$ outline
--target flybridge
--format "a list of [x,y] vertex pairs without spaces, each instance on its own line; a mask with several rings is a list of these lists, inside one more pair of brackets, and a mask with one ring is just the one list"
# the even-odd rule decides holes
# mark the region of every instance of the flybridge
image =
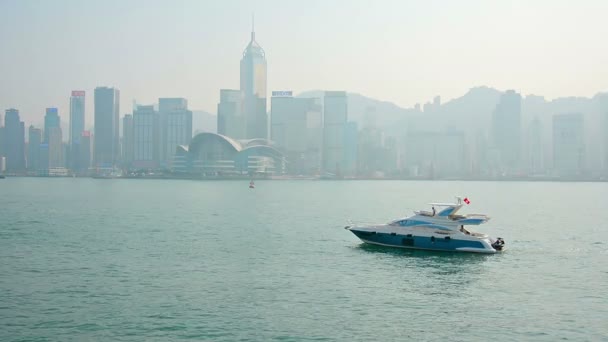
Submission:
[[467,205],[470,204],[470,200],[466,197],[463,199],[460,197],[456,197],[457,201],[457,203],[429,203],[429,205],[442,207],[446,207],[457,206],[462,205],[462,202],[466,203]]

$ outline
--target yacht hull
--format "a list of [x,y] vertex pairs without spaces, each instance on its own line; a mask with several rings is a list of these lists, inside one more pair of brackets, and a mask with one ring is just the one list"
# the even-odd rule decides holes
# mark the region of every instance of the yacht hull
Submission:
[[476,238],[460,239],[455,236],[423,236],[411,234],[400,234],[392,232],[381,232],[366,230],[359,230],[355,228],[346,227],[362,241],[366,243],[384,246],[409,249],[457,252],[463,252],[493,254],[498,252],[496,249],[492,248],[490,239]]

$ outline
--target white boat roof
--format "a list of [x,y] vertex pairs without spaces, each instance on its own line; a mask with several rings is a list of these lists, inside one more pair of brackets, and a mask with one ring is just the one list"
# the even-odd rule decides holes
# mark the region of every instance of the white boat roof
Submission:
[[458,206],[462,204],[452,203],[429,203],[429,205],[436,206],[446,206],[444,207]]
[[463,203],[462,196],[456,196],[455,198],[457,199],[457,203],[450,203],[434,202],[428,204],[434,206],[447,207],[454,207],[463,206]]

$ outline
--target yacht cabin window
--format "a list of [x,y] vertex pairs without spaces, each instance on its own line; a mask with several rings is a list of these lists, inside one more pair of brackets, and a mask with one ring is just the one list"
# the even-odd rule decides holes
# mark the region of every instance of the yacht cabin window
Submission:
[[406,226],[408,221],[408,220],[403,219],[405,220],[394,221],[394,222],[390,224],[392,225],[399,226]]

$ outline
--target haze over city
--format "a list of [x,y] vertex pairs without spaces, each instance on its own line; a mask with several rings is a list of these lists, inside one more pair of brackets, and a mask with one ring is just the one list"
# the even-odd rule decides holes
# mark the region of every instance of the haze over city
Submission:
[[[415,1],[218,1],[6,1],[0,1],[0,12],[5,14],[0,26],[0,62],[2,78],[0,85],[0,108],[19,108],[26,123],[40,123],[46,107],[57,107],[66,119],[69,107],[66,94],[73,89],[91,90],[98,85],[114,86],[121,90],[121,115],[132,111],[132,102],[151,103],[160,96],[188,98],[190,108],[214,113],[219,99],[218,89],[234,87],[239,78],[238,63],[251,29],[251,15],[255,13],[257,39],[264,48],[268,59],[268,89],[299,92],[316,89],[343,90],[394,103],[406,109],[440,95],[444,102],[463,95],[472,87],[489,86],[501,90],[514,89],[523,95],[536,94],[550,99],[569,96],[589,97],[608,89],[608,47],[603,43],[608,33],[604,20],[608,5],[605,1]],[[92,122],[92,101],[87,101],[87,122]]]
[[0,0],[0,341],[560,341],[608,341],[607,253],[608,229],[608,0],[84,0]]
[[3,54],[0,105],[6,110],[0,135],[0,171],[13,175],[60,176],[197,178],[270,177],[441,179],[531,179],[604,180],[608,174],[608,92],[602,92],[608,79],[608,48],[601,42],[608,32],[601,15],[608,7],[603,1],[589,1],[573,6],[566,2],[383,2],[339,1],[273,2],[99,2],[8,2],[2,3],[4,12],[13,14],[1,24]]

